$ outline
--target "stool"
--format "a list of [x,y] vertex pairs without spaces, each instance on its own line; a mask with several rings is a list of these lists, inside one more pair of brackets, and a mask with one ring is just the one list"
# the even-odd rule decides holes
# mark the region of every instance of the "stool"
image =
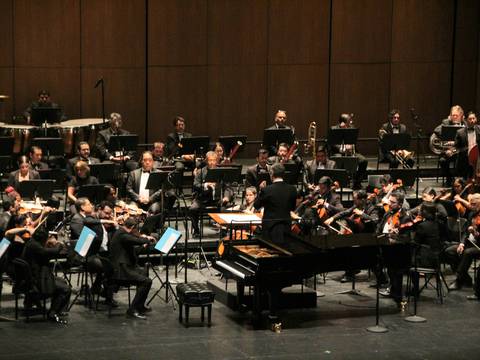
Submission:
[[201,321],[204,322],[204,313],[205,307],[207,307],[208,313],[208,326],[211,326],[211,312],[215,294],[204,284],[192,282],[193,283],[184,283],[178,284],[176,288],[179,306],[179,320],[181,323],[183,319],[182,314],[184,304],[185,307],[185,323],[188,327],[189,317],[189,307],[201,307]]

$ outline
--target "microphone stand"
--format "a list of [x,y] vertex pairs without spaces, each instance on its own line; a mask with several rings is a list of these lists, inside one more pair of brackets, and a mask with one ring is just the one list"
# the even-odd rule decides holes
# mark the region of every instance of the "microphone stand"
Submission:
[[101,86],[101,98],[102,114],[102,118],[104,125],[105,123],[105,92],[104,79],[102,78],[98,80],[94,87],[95,88],[97,88],[100,84]]
[[418,124],[418,116],[415,112],[414,108],[410,109],[411,116],[413,120],[413,124],[416,129],[416,171],[417,169],[416,176],[416,198],[418,201],[419,193],[420,172],[419,161],[420,137],[422,133],[422,128]]

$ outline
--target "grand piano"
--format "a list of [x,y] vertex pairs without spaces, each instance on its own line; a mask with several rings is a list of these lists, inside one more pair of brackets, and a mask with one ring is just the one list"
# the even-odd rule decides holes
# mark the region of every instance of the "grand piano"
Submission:
[[[269,317],[271,322],[278,322],[277,311],[282,288],[288,287],[295,284],[301,284],[303,280],[319,273],[344,270],[369,269],[376,269],[380,267],[390,267],[398,269],[408,269],[411,259],[409,242],[399,242],[391,244],[387,237],[378,237],[374,234],[332,235],[314,235],[304,238],[288,233],[282,240],[259,237],[244,241],[229,241],[225,243],[225,249],[223,255],[214,260],[213,267],[222,273],[225,278],[236,280],[240,298],[244,286],[251,286],[253,290],[252,313],[254,321],[259,321],[262,311],[266,308],[262,304],[268,303]],[[267,301],[261,301],[266,297]]]

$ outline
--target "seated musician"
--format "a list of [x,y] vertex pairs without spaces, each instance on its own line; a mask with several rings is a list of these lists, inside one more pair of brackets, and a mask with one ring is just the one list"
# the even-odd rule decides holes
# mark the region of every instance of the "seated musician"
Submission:
[[304,184],[309,190],[313,190],[315,186],[314,181],[315,183],[315,173],[317,169],[335,169],[335,161],[329,159],[326,148],[323,146],[319,146],[315,154],[315,159],[309,160],[305,163],[304,180]]
[[[116,226],[116,222],[111,219],[112,207],[108,203],[104,202],[100,204],[98,214],[95,213],[94,207],[87,198],[78,198],[75,203],[77,213],[71,218],[70,226],[71,234],[71,239],[74,240],[79,238],[84,226],[86,226],[95,232],[96,236],[90,247],[86,257],[86,263],[88,272],[96,275],[95,279],[92,285],[92,293],[97,294],[103,294],[107,304],[115,305],[113,298],[113,293],[111,283],[111,279],[113,275],[113,270],[108,259],[108,249],[110,238],[114,229],[106,230],[110,226]],[[100,292],[103,285],[104,292]]]
[[58,256],[63,249],[63,243],[57,242],[50,243],[51,245],[47,246],[48,234],[45,230],[37,230],[32,236],[32,240],[28,241],[25,247],[24,258],[30,265],[34,283],[41,294],[51,296],[51,304],[48,313],[48,318],[53,321],[64,325],[68,322],[64,317],[68,308],[71,293],[71,289],[65,280],[59,277],[55,277],[49,265],[50,260]]
[[453,202],[458,213],[459,217],[466,217],[470,208],[470,204],[468,198],[471,193],[470,190],[474,190],[474,183],[467,184],[463,178],[456,178],[453,182],[452,187],[449,191],[443,189],[438,199],[442,202]]
[[383,124],[379,131],[380,160],[381,162],[385,162],[389,163],[389,168],[397,168],[400,163],[400,158],[409,168],[413,167],[414,161],[408,154],[412,154],[406,150],[397,150],[395,154],[395,150],[389,151],[384,147],[383,139],[384,135],[389,134],[403,134],[407,132],[406,125],[400,123],[400,110],[394,109],[389,112],[388,117],[388,122]]
[[98,133],[96,141],[96,148],[97,154],[102,161],[108,160],[120,164],[126,163],[125,164],[126,169],[130,171],[135,169],[137,164],[133,159],[136,154],[132,151],[128,151],[124,152],[120,151],[111,151],[108,149],[110,138],[117,135],[129,135],[130,132],[122,128],[123,123],[122,116],[118,113],[110,113],[110,126],[108,129],[102,130]]
[[[40,90],[38,94],[37,100],[32,102],[28,108],[24,112],[24,116],[27,122],[27,124],[31,124],[31,117],[32,109],[37,108],[55,108],[60,109],[59,105],[53,102],[51,98],[50,94],[48,90]],[[67,119],[63,111],[64,110],[60,110],[60,117],[59,121],[64,121]]]
[[[401,232],[401,225],[410,221],[410,218],[406,211],[402,206],[405,200],[404,193],[400,191],[394,191],[390,193],[388,200],[389,202],[389,209],[378,224],[376,232],[378,235],[385,234],[389,239],[391,244],[406,241],[406,234]],[[388,275],[390,279],[390,288],[380,293],[384,296],[391,297],[397,304],[399,307],[403,297],[402,289],[404,270],[397,267],[392,263],[387,269]]]
[[[291,125],[287,125],[287,112],[284,110],[278,110],[275,114],[274,121],[274,125],[266,129],[290,129],[292,130],[293,138],[293,142],[295,139],[295,128]],[[275,145],[272,145],[268,147],[269,155],[273,156],[278,153],[278,150]]]
[[472,286],[472,279],[468,272],[473,260],[480,258],[480,250],[475,245],[479,245],[480,233],[478,229],[480,222],[480,193],[475,193],[470,196],[470,204],[471,210],[468,214],[467,222],[466,224],[467,228],[460,242],[452,245],[445,249],[445,253],[447,262],[456,267],[456,280],[448,286],[450,290],[456,290],[460,289],[464,286]]
[[436,210],[435,215],[436,220],[443,226],[442,230],[446,230],[445,226],[446,226],[447,219],[448,215],[444,205],[439,202],[436,202],[437,194],[434,188],[430,187],[426,187],[422,192],[422,203],[417,206],[409,211],[410,216],[413,218],[417,217],[421,218],[421,206],[425,204],[429,205],[430,204],[434,204]]
[[[367,159],[361,154],[357,152],[355,148],[355,144],[342,144],[337,145],[333,145],[331,151],[334,155],[351,156],[355,156],[358,160],[357,170],[354,177],[353,186],[354,189],[360,189],[362,180],[366,177],[366,174],[368,163]],[[354,128],[353,121],[353,114],[348,114],[344,113],[340,115],[338,121],[338,125],[332,126],[332,129]]]
[[470,178],[476,173],[476,164],[471,163],[469,156],[470,151],[480,144],[480,129],[477,124],[477,118],[476,113],[470,111],[467,115],[466,126],[457,131],[455,139],[455,147],[457,150],[457,158],[456,167],[457,173],[465,179]]
[[295,209],[297,194],[296,187],[287,183],[283,179],[285,172],[285,167],[281,163],[277,163],[271,166],[271,172],[272,184],[262,186],[258,196],[254,203],[256,209],[264,208],[262,220],[262,234],[268,238],[282,240],[285,232],[290,232],[291,226],[291,212]]
[[74,169],[75,165],[78,161],[82,161],[88,164],[88,165],[100,163],[100,159],[90,156],[90,147],[88,142],[82,141],[78,143],[77,150],[77,156],[74,157],[68,160],[66,170],[66,174],[68,178],[74,177],[75,173]]
[[271,183],[269,172],[270,170],[270,166],[268,163],[268,150],[261,148],[258,152],[256,159],[257,160],[257,164],[247,167],[245,178],[245,187],[254,187],[258,190],[261,183],[266,182],[266,186]]
[[252,213],[256,212],[255,210],[254,203],[257,197],[257,189],[254,187],[247,187],[245,190],[245,202],[239,205],[236,205],[230,208],[229,209],[229,210],[234,211],[240,211],[246,213]]
[[154,163],[153,168],[157,169],[163,166],[167,166],[172,165],[172,164],[165,155],[165,144],[162,142],[153,142],[153,147],[151,151]]
[[146,247],[153,241],[152,237],[144,235],[136,235],[135,228],[137,224],[133,218],[127,218],[124,223],[115,232],[110,243],[110,259],[112,263],[114,272],[113,279],[121,284],[130,284],[136,286],[136,293],[127,312],[128,316],[139,319],[146,319],[145,314],[151,310],[145,303],[153,281],[147,276],[147,272],[143,269],[137,266],[137,260],[135,254],[135,247],[142,246]]
[[[165,144],[166,148],[166,155],[169,157],[178,158],[180,155],[180,151],[181,149],[179,145],[183,138],[188,138],[192,136],[192,134],[185,131],[186,125],[185,118],[178,116],[176,116],[173,121],[174,131],[168,134],[166,140]],[[185,160],[193,160],[193,157]]]
[[43,153],[42,149],[41,148],[36,146],[32,146],[30,150],[29,156],[30,160],[30,164],[33,170],[37,171],[40,170],[48,170],[49,168],[48,164],[42,161]]
[[194,199],[190,207],[190,212],[192,220],[193,237],[198,237],[200,234],[199,221],[200,213],[206,206],[213,206],[226,207],[233,199],[234,193],[228,184],[224,184],[225,188],[223,190],[223,197],[221,198],[222,190],[219,183],[207,182],[205,180],[209,169],[213,169],[217,167],[218,159],[217,154],[210,150],[206,155],[207,165],[198,171],[195,176],[193,185],[194,191]]
[[303,167],[303,163],[301,158],[293,152],[291,150],[291,146],[285,143],[279,143],[278,148],[277,155],[269,157],[268,161],[271,166],[276,163],[287,164],[297,164],[299,171]]
[[450,163],[456,163],[455,141],[442,142],[441,138],[442,130],[442,126],[465,126],[464,119],[464,111],[459,105],[451,106],[449,117],[446,119],[442,120],[441,124],[434,129],[431,140],[431,147],[433,147],[435,151],[434,152],[440,155],[439,161],[442,172],[442,176],[446,176],[446,182],[447,186],[451,186],[452,182],[452,175],[450,171]]
[[[128,196],[132,201],[136,202],[139,207],[147,211],[151,214],[158,214],[162,209],[161,203],[162,193],[162,188],[155,191],[146,188],[150,174],[159,171],[153,168],[154,163],[152,154],[149,150],[142,153],[141,162],[141,168],[135,169],[129,173],[126,188]],[[166,209],[171,209],[175,201],[174,193],[167,191],[165,192],[164,207]]]
[[8,186],[13,187],[17,192],[19,188],[19,184],[23,181],[38,179],[40,179],[39,173],[31,168],[30,164],[26,156],[19,156],[18,163],[19,169],[10,173],[8,181]]
[[71,205],[70,210],[72,214],[76,213],[75,203],[77,200],[76,194],[77,194],[81,186],[88,185],[94,185],[99,184],[98,179],[95,177],[90,175],[90,169],[86,162],[82,161],[78,161],[75,165],[74,169],[75,171],[75,175],[68,184],[67,191],[67,198]]

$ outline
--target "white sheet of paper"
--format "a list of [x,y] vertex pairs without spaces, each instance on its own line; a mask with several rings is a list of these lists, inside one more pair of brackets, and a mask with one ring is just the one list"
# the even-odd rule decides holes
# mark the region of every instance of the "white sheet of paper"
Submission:
[[261,220],[257,215],[253,214],[219,214],[220,218],[227,223],[243,223],[247,224],[251,223],[256,224],[260,224]]

